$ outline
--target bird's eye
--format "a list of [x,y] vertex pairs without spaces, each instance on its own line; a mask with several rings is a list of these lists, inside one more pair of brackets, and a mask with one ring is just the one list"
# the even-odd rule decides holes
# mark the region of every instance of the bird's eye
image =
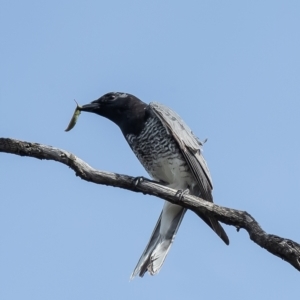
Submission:
[[108,101],[114,100],[116,97],[114,94],[108,96]]

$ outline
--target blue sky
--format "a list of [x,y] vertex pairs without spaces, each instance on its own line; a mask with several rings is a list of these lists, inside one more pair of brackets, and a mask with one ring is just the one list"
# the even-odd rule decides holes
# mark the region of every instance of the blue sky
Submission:
[[[215,203],[247,211],[254,216],[266,231],[300,242],[299,194],[300,190],[299,128],[300,96],[300,1],[294,1],[108,1],[2,1],[0,13],[1,50],[0,87],[0,136],[47,144],[70,151],[98,169],[136,176],[147,175],[115,125],[93,114],[82,114],[75,128],[69,133],[64,132],[75,107],[73,99],[84,105],[111,90],[133,93],[145,102],[158,101],[177,111],[200,139],[209,138],[203,151],[213,178]],[[244,230],[237,233],[233,227],[225,226],[231,242],[229,248],[192,212],[187,213],[171,250],[160,273],[154,277],[147,275],[129,282],[129,277],[147,243],[163,204],[160,199],[123,190],[84,182],[65,166],[52,162],[0,154],[1,199],[0,206],[0,299],[213,299],[270,299],[291,299],[299,296],[299,272],[288,264],[255,245]]]

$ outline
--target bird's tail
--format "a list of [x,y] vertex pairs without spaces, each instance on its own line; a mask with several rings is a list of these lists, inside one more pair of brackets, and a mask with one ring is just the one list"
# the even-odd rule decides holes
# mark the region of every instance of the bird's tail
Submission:
[[225,231],[221,225],[216,219],[212,217],[208,217],[204,214],[200,212],[196,212],[197,215],[208,225],[214,230],[219,237],[223,240],[226,245],[229,245],[229,239]]
[[[166,208],[165,206],[159,218],[149,241],[130,278],[131,279],[138,275],[142,278],[147,271],[152,275],[157,274],[162,266],[165,259],[169,251],[178,229],[185,213],[186,209],[176,205],[172,205],[173,213],[166,217]],[[176,215],[173,214],[176,209]],[[162,222],[162,215],[164,219]]]

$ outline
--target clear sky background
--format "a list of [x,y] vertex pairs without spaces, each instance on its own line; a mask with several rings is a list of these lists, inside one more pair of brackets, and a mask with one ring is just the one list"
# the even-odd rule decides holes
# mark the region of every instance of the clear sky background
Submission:
[[[0,136],[47,144],[70,151],[98,169],[136,176],[147,174],[130,149],[118,128],[107,120],[92,114],[82,113],[74,130],[68,133],[64,132],[75,107],[73,99],[84,105],[110,91],[130,92],[146,102],[157,101],[175,109],[201,139],[209,138],[203,151],[213,178],[215,202],[224,206],[249,211],[266,231],[300,242],[300,160],[299,121],[300,105],[300,1],[56,1],[49,1],[2,1],[0,11],[1,54],[0,83]],[[1,153],[0,158],[0,299],[221,299],[290,299],[299,297],[300,274],[291,266],[253,243],[245,231],[224,225],[231,242],[228,247],[192,212],[187,213],[170,252],[160,273],[153,277],[147,275],[129,282],[129,277],[147,243],[163,204],[161,199],[110,187],[88,183],[75,176],[70,169],[58,163]]]

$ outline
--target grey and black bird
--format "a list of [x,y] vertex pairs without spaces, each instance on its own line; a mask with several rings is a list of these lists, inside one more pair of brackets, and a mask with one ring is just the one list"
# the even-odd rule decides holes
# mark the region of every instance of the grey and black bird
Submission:
[[[211,176],[201,151],[202,143],[176,113],[164,105],[154,102],[146,104],[132,94],[117,92],[111,92],[90,103],[81,107],[81,111],[96,113],[114,122],[121,130],[129,145],[141,163],[152,178],[171,188],[184,191],[188,190],[190,194],[198,196],[207,201],[213,202]],[[142,277],[147,271],[152,275],[158,273],[168,253],[186,211],[184,207],[165,202],[162,211],[149,241],[131,276],[132,279],[137,275]],[[224,230],[217,220],[201,213],[197,213],[205,223],[212,228],[228,246],[229,240]]]

